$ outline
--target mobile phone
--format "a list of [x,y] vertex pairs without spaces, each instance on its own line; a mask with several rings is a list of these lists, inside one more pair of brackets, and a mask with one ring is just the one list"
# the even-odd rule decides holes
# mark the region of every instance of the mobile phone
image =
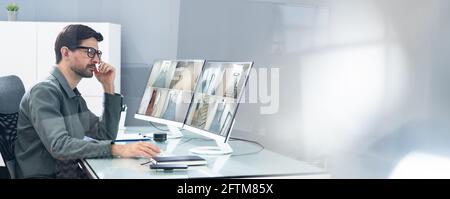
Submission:
[[160,169],[165,170],[182,169],[186,169],[189,167],[185,164],[151,164],[150,167],[150,169]]

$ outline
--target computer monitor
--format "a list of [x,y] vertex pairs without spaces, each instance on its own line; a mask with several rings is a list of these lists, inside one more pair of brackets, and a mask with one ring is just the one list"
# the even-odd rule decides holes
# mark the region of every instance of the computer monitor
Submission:
[[142,99],[134,118],[167,125],[169,131],[166,138],[177,138],[182,136],[179,128],[182,128],[191,102],[194,89],[203,67],[205,60],[156,60],[154,63],[150,73]]
[[217,147],[199,147],[189,150],[193,153],[214,155],[223,154],[228,154],[232,153],[232,149],[227,142],[232,129],[239,104],[241,98],[248,79],[253,62],[229,62],[207,61],[204,67],[201,75],[196,87],[192,102],[189,108],[188,114],[183,128],[192,132],[214,139],[217,143]]

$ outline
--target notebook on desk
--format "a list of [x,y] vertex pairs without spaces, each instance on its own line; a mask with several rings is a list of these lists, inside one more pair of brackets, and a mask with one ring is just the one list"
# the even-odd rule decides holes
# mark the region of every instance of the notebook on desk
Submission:
[[154,164],[184,164],[189,166],[200,165],[206,165],[207,163],[207,161],[203,158],[199,156],[191,155],[188,155],[184,156],[158,156],[151,158],[154,160]]
[[149,141],[152,139],[146,136],[141,135],[143,134],[133,133],[118,133],[116,139],[115,138],[114,142],[128,142],[145,141]]

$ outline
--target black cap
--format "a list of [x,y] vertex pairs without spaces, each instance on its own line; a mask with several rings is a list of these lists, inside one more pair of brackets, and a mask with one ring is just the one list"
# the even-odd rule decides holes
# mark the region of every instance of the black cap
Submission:
[[165,133],[154,133],[153,136],[153,140],[157,142],[163,142],[167,140],[167,134]]

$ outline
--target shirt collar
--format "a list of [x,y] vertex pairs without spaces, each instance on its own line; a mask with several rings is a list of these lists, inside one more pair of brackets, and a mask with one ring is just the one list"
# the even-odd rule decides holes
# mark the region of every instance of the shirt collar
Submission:
[[71,89],[66,79],[62,73],[59,69],[58,67],[54,67],[51,73],[51,75],[53,75],[59,83],[69,98],[73,98],[74,97],[79,96],[81,95],[78,90],[77,88]]

